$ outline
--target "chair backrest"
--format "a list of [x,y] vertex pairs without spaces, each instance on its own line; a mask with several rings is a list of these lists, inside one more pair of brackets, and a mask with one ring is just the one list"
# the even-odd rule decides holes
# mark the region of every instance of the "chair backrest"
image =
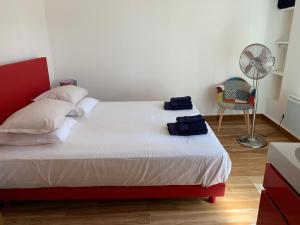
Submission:
[[253,86],[249,85],[247,81],[239,77],[233,77],[222,83],[224,84],[222,84],[224,88],[223,95],[224,93],[224,99],[232,99],[245,100],[245,101],[249,100],[250,94],[252,87]]
[[239,77],[234,77],[229,79],[224,82],[223,83],[224,89],[233,89],[243,91],[249,92],[252,87],[247,81]]

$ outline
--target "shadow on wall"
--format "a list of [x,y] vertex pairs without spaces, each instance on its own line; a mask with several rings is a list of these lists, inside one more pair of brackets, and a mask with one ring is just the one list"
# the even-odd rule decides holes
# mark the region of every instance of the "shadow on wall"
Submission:
[[[28,57],[24,57],[16,58],[14,56],[14,58],[3,61],[0,59],[0,66],[3,65],[11,64],[19,62],[28,60],[36,58],[38,58],[38,56],[26,56]],[[39,57],[43,57],[45,56],[41,56]]]
[[[164,84],[159,82],[155,79],[148,79],[142,82],[135,81],[133,82],[129,82],[125,84],[122,83],[118,84],[112,83],[111,85],[109,82],[104,84],[95,83],[91,83],[82,79],[74,78],[78,81],[78,85],[89,89],[89,96],[95,97],[102,101],[160,101],[167,100],[171,97],[177,96],[181,96],[180,93],[174,93],[174,89],[170,88],[167,88]],[[60,80],[55,80],[55,86],[58,86]],[[182,93],[184,96],[190,93]],[[110,91],[103,91],[104,88],[108,90]],[[98,91],[102,88],[102,92]]]

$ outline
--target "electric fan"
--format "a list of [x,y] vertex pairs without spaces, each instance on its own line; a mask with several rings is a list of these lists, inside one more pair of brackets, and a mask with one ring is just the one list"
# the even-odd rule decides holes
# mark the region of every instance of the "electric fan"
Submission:
[[240,57],[240,67],[242,71],[248,78],[252,79],[253,83],[253,87],[255,88],[255,100],[253,110],[253,115],[252,122],[251,133],[237,138],[238,143],[244,146],[252,148],[261,148],[267,145],[265,140],[262,136],[255,134],[255,127],[256,117],[258,102],[259,80],[267,76],[271,71],[275,63],[275,58],[271,56],[271,51],[265,46],[261,44],[252,44],[245,48],[242,53]]

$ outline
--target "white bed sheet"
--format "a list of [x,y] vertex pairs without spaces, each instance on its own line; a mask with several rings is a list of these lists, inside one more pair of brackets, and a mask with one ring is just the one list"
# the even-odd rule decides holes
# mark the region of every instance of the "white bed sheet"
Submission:
[[20,147],[12,146],[0,146],[0,189],[17,188],[63,187],[119,186],[151,186],[174,185],[202,185],[206,187],[226,181],[230,173],[231,163],[229,156],[210,128],[207,135],[186,137],[174,136],[169,136],[166,125],[169,121],[174,123],[177,116],[183,116],[195,115],[199,113],[197,109],[180,111],[164,111],[162,102],[99,102],[87,118],[81,118],[78,123],[72,130],[67,143]]

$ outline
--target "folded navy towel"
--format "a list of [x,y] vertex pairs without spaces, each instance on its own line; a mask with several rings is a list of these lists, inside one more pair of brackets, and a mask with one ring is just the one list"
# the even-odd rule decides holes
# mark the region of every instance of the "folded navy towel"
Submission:
[[189,100],[184,100],[186,101],[171,101],[170,103],[172,107],[187,106],[193,105],[191,104],[193,103]]
[[176,123],[169,123],[167,124],[168,130],[170,135],[185,136],[199,135],[203,135],[208,133],[208,130],[206,124],[205,125],[205,126],[198,127],[195,129],[194,129],[195,127],[192,128],[189,124],[187,125],[186,123],[184,126],[180,126]]
[[175,97],[170,99],[171,102],[188,101],[191,101],[192,100],[190,96],[187,96],[183,97]]
[[164,109],[167,110],[189,110],[193,108],[193,107],[192,103],[186,105],[180,106],[172,106],[170,102],[165,102],[164,105]]
[[176,123],[177,125],[177,127],[180,132],[193,131],[200,131],[204,129],[207,129],[206,124],[203,122],[199,122],[201,123],[189,123],[191,124],[185,123]]
[[194,115],[196,116],[191,116],[177,117],[176,120],[178,123],[194,123],[203,122],[204,124],[205,120],[201,115]]

